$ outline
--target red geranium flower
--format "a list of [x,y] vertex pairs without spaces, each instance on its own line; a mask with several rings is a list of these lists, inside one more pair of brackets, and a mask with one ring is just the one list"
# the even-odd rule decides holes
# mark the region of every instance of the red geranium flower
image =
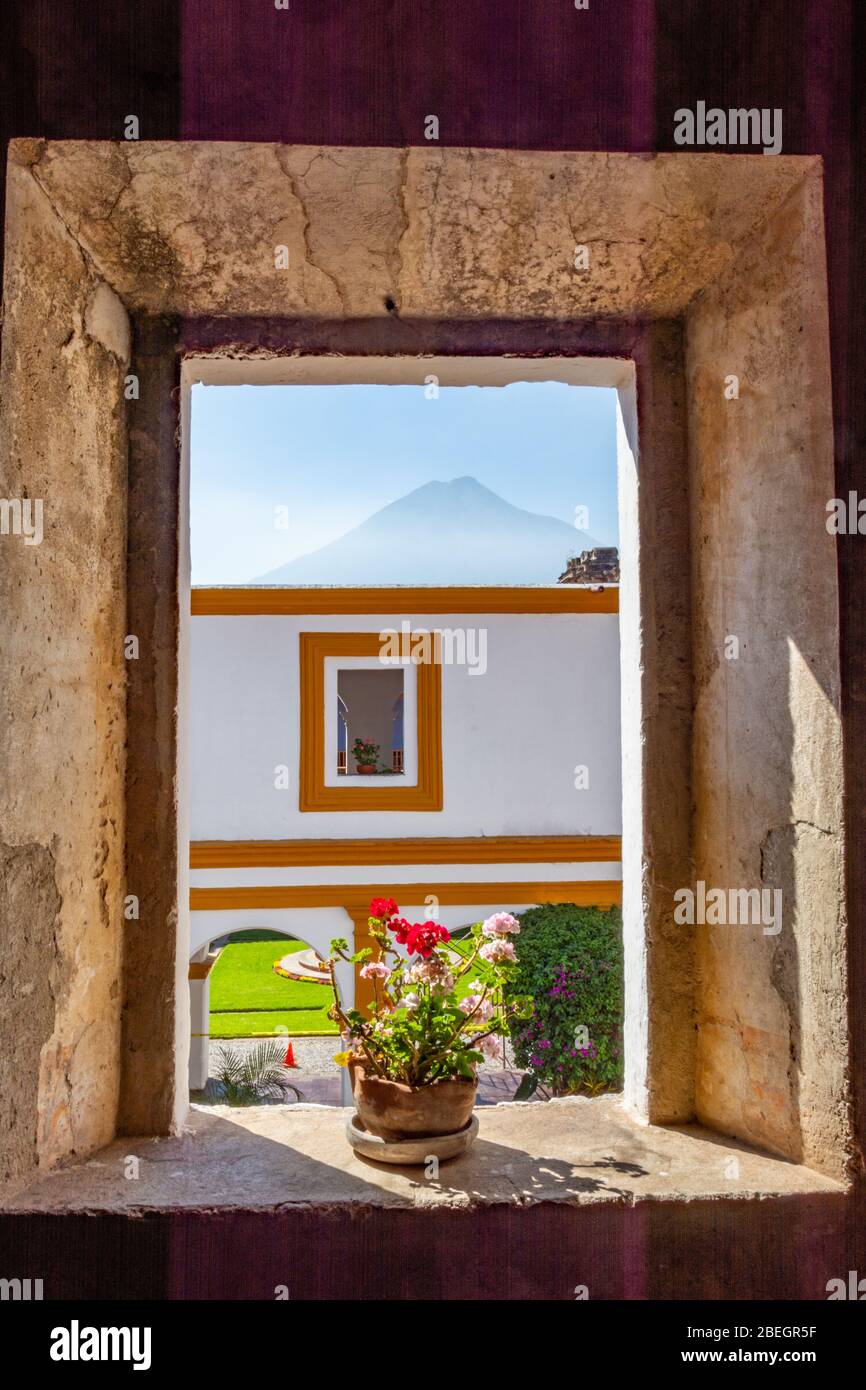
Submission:
[[406,943],[409,955],[416,952],[424,958],[428,959],[439,942],[448,942],[450,938],[450,933],[438,923],[429,920],[422,924],[415,924],[409,931]]
[[380,921],[388,921],[397,914],[399,910],[397,904],[393,898],[376,898],[371,901],[369,911],[370,916]]
[[405,918],[394,918],[389,923],[389,929],[395,933],[395,938],[398,944],[405,945],[407,942],[409,934],[412,929],[411,925]]

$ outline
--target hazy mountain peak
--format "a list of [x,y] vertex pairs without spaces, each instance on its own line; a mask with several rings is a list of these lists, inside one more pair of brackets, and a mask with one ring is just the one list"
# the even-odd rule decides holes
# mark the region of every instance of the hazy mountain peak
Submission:
[[390,503],[338,539],[251,582],[267,584],[474,584],[555,583],[569,556],[598,542],[559,519],[530,512],[510,503],[469,474],[448,481],[431,480]]

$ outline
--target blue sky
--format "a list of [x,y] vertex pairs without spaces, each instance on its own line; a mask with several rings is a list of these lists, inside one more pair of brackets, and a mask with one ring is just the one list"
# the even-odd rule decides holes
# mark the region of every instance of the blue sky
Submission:
[[192,584],[241,584],[337,538],[389,503],[427,482],[470,475],[514,505],[574,524],[576,507],[588,508],[587,530],[602,544],[617,544],[614,391],[552,383],[516,383],[503,388],[441,387],[438,399],[426,399],[423,386],[194,386],[192,394],[191,463]]

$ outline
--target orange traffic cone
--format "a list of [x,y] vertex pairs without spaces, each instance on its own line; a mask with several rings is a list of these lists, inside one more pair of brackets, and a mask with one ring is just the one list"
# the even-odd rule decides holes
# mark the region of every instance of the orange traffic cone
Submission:
[[284,1060],[284,1066],[291,1068],[297,1068],[298,1065],[295,1059],[292,1042],[289,1040],[287,1047],[286,1054]]

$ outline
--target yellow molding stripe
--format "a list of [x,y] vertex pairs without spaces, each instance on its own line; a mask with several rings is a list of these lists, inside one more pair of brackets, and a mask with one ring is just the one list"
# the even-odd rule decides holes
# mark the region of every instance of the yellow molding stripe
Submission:
[[188,980],[207,979],[216,961],[216,957],[204,962],[191,962],[189,966],[188,976]]
[[317,839],[229,841],[197,841],[190,844],[190,869],[277,867],[301,867],[351,865],[473,863],[561,863],[616,862],[621,859],[621,838],[617,836],[486,836],[482,837],[404,837],[393,839]]
[[199,587],[191,590],[191,612],[193,616],[311,615],[404,613],[408,614],[499,613],[555,614],[562,613],[615,614],[619,611],[619,590],[617,586],[586,588],[577,585],[518,586],[337,587]]
[[377,657],[381,649],[381,640],[376,632],[335,633],[331,632],[301,632],[299,636],[300,668],[300,769],[299,808],[300,812],[394,810],[414,812],[443,810],[443,788],[441,722],[441,665],[427,662],[417,666],[417,785],[401,787],[399,777],[388,778],[385,785],[367,786],[329,786],[325,784],[325,658],[350,656]]
[[281,908],[297,908],[342,907],[351,915],[363,913],[372,897],[387,892],[395,893],[406,904],[422,904],[428,896],[435,895],[442,905],[470,905],[482,903],[508,902],[516,904],[549,903],[573,903],[584,906],[610,907],[621,903],[622,884],[619,880],[597,881],[544,881],[399,884],[254,886],[211,888],[191,888],[190,893],[190,909],[194,911]]

